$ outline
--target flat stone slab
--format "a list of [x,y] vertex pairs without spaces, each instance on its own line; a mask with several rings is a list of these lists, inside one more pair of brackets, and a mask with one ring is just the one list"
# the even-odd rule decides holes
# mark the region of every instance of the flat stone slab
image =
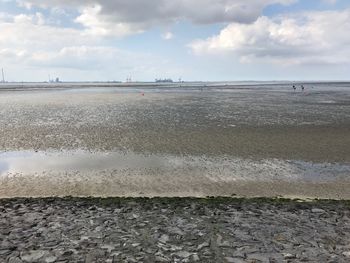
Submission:
[[0,254],[1,262],[19,263],[24,262],[299,262],[303,261],[324,262],[348,262],[350,253],[350,203],[345,201],[322,201],[304,202],[275,199],[250,199],[216,198],[199,199],[191,198],[110,198],[106,199],[90,198],[48,198],[44,199],[0,199]]

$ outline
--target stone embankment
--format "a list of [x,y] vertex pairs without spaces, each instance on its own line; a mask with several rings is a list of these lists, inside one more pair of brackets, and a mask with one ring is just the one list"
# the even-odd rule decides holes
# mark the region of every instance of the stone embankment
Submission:
[[113,198],[109,199],[50,198],[46,199],[0,199],[0,261],[12,263],[33,262],[192,262],[350,262],[350,204],[344,201],[323,201],[303,202],[275,199],[239,199],[221,198],[199,199],[182,198],[129,199]]

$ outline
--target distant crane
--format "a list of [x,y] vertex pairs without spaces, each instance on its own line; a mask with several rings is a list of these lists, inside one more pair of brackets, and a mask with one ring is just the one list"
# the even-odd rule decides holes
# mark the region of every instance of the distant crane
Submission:
[[126,78],[126,82],[128,83],[132,82],[132,77],[130,76]]
[[5,83],[4,71],[2,67],[2,83]]

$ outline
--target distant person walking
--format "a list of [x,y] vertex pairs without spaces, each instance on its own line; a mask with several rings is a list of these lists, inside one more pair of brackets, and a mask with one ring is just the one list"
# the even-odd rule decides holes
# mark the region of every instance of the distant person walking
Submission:
[[296,87],[297,86],[293,85],[293,90],[296,91]]
[[303,90],[304,92],[304,88],[305,89],[303,85],[301,85],[302,92]]

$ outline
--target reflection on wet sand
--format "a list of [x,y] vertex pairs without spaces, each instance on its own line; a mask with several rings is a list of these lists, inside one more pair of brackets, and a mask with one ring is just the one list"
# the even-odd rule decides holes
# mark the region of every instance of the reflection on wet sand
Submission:
[[[67,195],[80,196],[205,196],[217,195],[222,196],[238,195],[249,196],[274,196],[279,195],[320,197],[327,198],[350,197],[346,188],[350,183],[350,165],[296,161],[286,161],[275,159],[254,160],[234,158],[227,156],[217,157],[195,156],[147,155],[124,152],[86,152],[82,151],[62,152],[36,152],[24,151],[22,152],[7,152],[0,154],[0,197],[25,196],[49,196],[54,195],[63,196]],[[327,190],[323,191],[326,184]]]

